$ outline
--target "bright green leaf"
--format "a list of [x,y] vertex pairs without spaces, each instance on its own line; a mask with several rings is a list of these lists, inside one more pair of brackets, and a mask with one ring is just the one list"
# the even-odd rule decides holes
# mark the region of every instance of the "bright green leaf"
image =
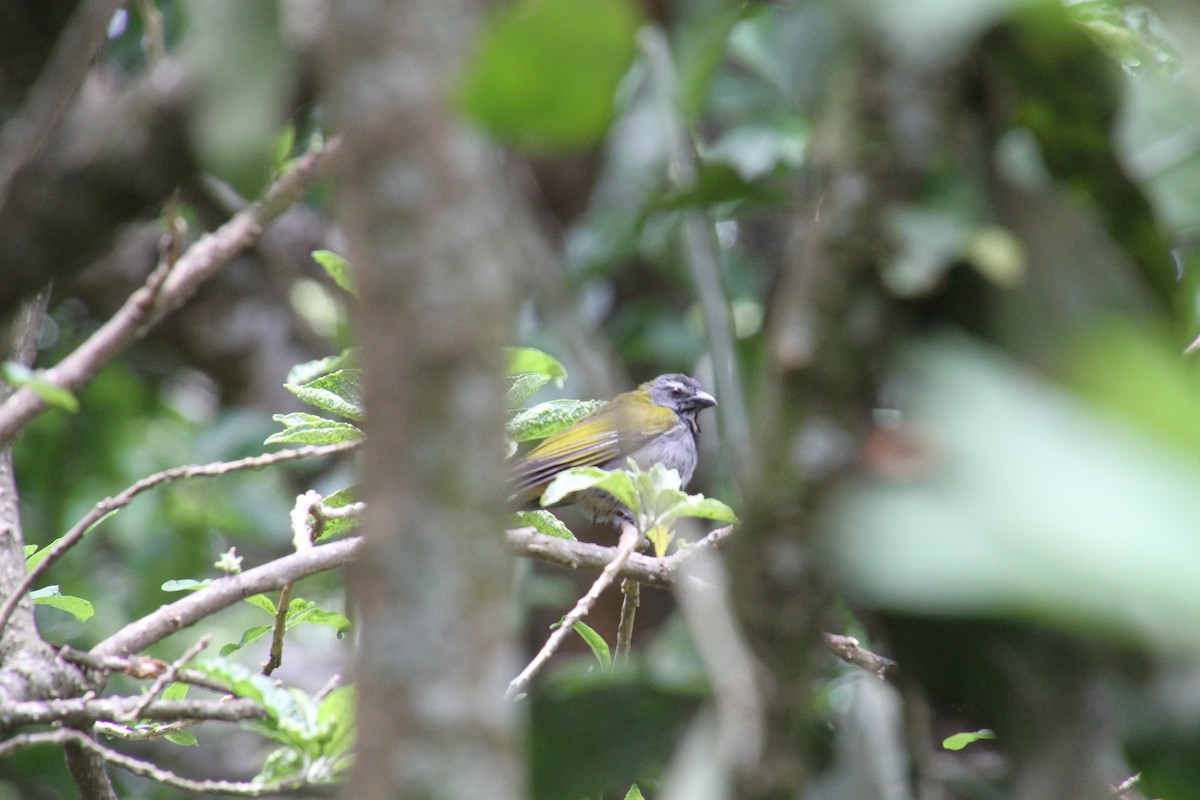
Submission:
[[358,352],[356,348],[347,348],[339,354],[294,365],[289,372],[285,383],[300,385],[305,384],[317,378],[341,369],[357,367],[358,361]]
[[360,421],[365,417],[361,394],[361,370],[348,368],[330,373],[301,385],[285,384],[286,388],[306,403],[353,420]]
[[952,735],[943,740],[943,747],[947,750],[957,751],[962,749],[971,743],[982,740],[992,740],[996,739],[995,733],[988,729],[983,729],[973,732],[964,732]]
[[517,511],[512,516],[512,527],[533,527],[541,533],[558,538],[573,540],[577,539],[572,532],[556,517],[548,511],[538,509],[531,511]]
[[529,347],[505,347],[504,352],[506,363],[505,374],[511,377],[525,373],[536,373],[544,376],[549,380],[553,380],[556,386],[561,387],[567,376],[567,371],[561,362],[543,351]]
[[364,438],[361,429],[350,423],[328,419],[303,412],[295,412],[282,415],[273,415],[273,419],[285,425],[285,430],[273,434],[265,440],[265,444],[285,444],[318,445],[334,444],[347,441],[356,441]]
[[581,418],[603,406],[604,401],[587,401],[567,399],[549,401],[517,412],[506,424],[506,434],[511,441],[520,442],[544,438],[559,432]]
[[610,649],[605,639],[591,627],[580,621],[574,624],[574,631],[586,642],[602,668],[607,670],[612,668],[612,658]]
[[198,741],[195,735],[184,729],[179,731],[174,731],[164,734],[164,738],[174,744],[184,746],[198,746]]
[[492,135],[509,144],[536,151],[560,151],[590,146],[600,141],[613,118],[616,87],[632,63],[640,15],[636,4],[630,0],[522,0],[501,8],[488,23],[481,37],[479,48],[467,66],[458,99],[463,111]]
[[33,370],[27,366],[13,361],[5,361],[0,367],[4,377],[9,384],[17,388],[29,388],[49,405],[74,413],[79,412],[79,401],[70,390],[54,384],[44,379],[39,371]]
[[70,614],[81,622],[87,621],[94,613],[94,607],[88,600],[74,596],[62,595],[59,586],[53,585],[31,592],[30,596],[36,605],[52,607]]
[[189,591],[193,591],[204,588],[212,584],[212,579],[199,580],[189,579],[175,579],[164,582],[160,587],[162,591],[166,592]]
[[340,255],[328,250],[317,250],[312,253],[313,259],[323,267],[332,280],[342,289],[357,298],[358,294],[353,275],[353,266],[349,261]]
[[273,618],[276,614],[277,610],[275,603],[265,594],[259,593],[245,598],[245,602],[264,611]]

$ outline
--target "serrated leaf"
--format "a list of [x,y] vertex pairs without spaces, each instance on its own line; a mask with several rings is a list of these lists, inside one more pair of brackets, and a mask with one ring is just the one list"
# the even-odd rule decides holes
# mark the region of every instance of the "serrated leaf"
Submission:
[[54,384],[44,379],[40,372],[18,362],[6,361],[0,367],[4,377],[9,384],[17,388],[29,388],[50,406],[60,408],[72,413],[79,412],[79,401],[70,390]]
[[323,267],[331,279],[342,289],[357,298],[358,294],[353,275],[353,265],[341,255],[328,250],[318,250],[311,253],[314,260]]
[[352,347],[344,350],[339,354],[298,364],[292,367],[287,376],[286,383],[301,385],[307,383],[321,376],[340,369],[357,367],[358,361],[358,349]]
[[604,405],[604,401],[590,401],[566,399],[545,402],[532,407],[518,411],[506,424],[506,434],[511,441],[520,442],[543,438],[555,434]]
[[535,348],[525,347],[505,347],[506,375],[512,377],[525,373],[534,373],[544,376],[548,381],[553,380],[556,386],[561,388],[568,374],[562,363],[548,354]]
[[577,539],[572,532],[556,517],[548,511],[542,510],[535,510],[531,511],[519,511],[512,514],[513,527],[532,527],[541,533],[558,538],[573,540]]
[[164,734],[163,738],[177,745],[186,746],[198,746],[198,741],[194,734],[187,731],[173,731],[168,733]]
[[360,440],[364,437],[361,429],[350,423],[332,420],[303,412],[294,412],[286,415],[274,414],[272,419],[285,425],[285,430],[274,433],[265,440],[266,444],[284,444],[321,445]]
[[53,585],[31,592],[30,596],[36,605],[52,607],[70,614],[81,622],[87,621],[94,613],[94,607],[90,602],[82,598],[62,594],[59,585]]
[[361,393],[361,371],[357,369],[343,369],[325,375],[301,385],[285,384],[286,388],[305,402],[322,409],[356,421],[361,421],[365,415],[363,408]]
[[580,621],[574,624],[574,630],[588,645],[603,670],[612,669],[612,658],[610,649],[605,639],[591,627]]
[[510,375],[507,379],[508,384],[506,392],[505,404],[507,409],[512,410],[518,408],[531,396],[551,380],[543,374],[530,372],[514,375]]

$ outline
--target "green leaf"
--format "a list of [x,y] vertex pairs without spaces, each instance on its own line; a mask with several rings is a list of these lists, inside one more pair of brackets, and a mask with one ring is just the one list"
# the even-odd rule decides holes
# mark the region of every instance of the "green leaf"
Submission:
[[557,152],[590,146],[601,141],[613,117],[616,87],[632,63],[640,14],[632,0],[521,0],[501,8],[490,20],[480,38],[479,48],[467,65],[458,96],[460,109],[498,140],[527,150]]
[[695,493],[695,495],[688,495],[685,503],[675,510],[674,518],[683,517],[700,518],[729,523],[734,523],[738,521],[736,515],[728,505],[718,500]]
[[193,591],[207,587],[214,582],[210,579],[201,580],[187,579],[175,579],[164,582],[161,586],[161,590],[165,592]]
[[952,735],[943,740],[943,747],[947,750],[957,751],[974,742],[982,740],[993,740],[997,738],[993,731],[986,729],[982,729],[974,732],[964,732]]
[[184,746],[198,746],[198,741],[195,735],[185,730],[174,731],[164,734],[164,738],[174,744]]
[[508,384],[505,401],[506,408],[511,410],[519,407],[530,397],[550,381],[548,377],[539,373],[523,373],[515,375],[510,375],[507,379]]
[[601,489],[611,494],[620,502],[635,512],[640,508],[638,496],[634,488],[633,481],[628,473],[622,470],[607,471],[596,467],[577,467],[558,474],[548,486],[542,496],[541,503],[543,507],[552,505],[559,502],[572,493],[591,488]]
[[520,442],[544,438],[560,431],[604,405],[604,401],[589,401],[566,399],[545,402],[532,407],[518,411],[506,424],[506,434],[511,441]]
[[519,511],[512,514],[512,527],[533,527],[541,533],[558,538],[573,540],[577,539],[572,532],[556,517],[548,511],[538,509],[531,511]]
[[321,754],[328,756],[337,756],[349,752],[353,749],[355,737],[356,692],[354,686],[343,686],[335,689],[322,700],[318,710],[317,722],[329,725],[332,731],[325,742]]
[[644,797],[637,784],[633,784],[626,794],[624,800],[644,800]]
[[79,401],[70,390],[56,385],[45,380],[40,373],[19,362],[5,361],[0,367],[4,377],[9,384],[17,388],[29,388],[49,405],[74,413],[79,412]]
[[272,419],[285,425],[285,430],[273,434],[265,440],[265,444],[284,444],[321,445],[360,440],[364,437],[361,429],[350,423],[332,420],[303,412],[273,415]]
[[170,684],[163,692],[161,697],[165,700],[181,700],[186,699],[190,688],[189,684],[178,682]]
[[567,371],[561,362],[543,351],[529,347],[505,347],[504,351],[506,362],[506,375],[511,377],[525,373],[536,373],[554,381],[556,386],[561,388],[567,376]]
[[332,280],[342,289],[353,296],[358,297],[358,293],[353,276],[353,265],[346,259],[340,255],[328,250],[317,250],[312,253],[313,259],[323,267]]
[[74,596],[62,595],[59,585],[53,585],[31,592],[30,596],[36,605],[52,607],[70,614],[81,622],[87,621],[94,613],[94,607],[88,600]]
[[276,604],[265,594],[260,593],[245,598],[245,602],[262,610],[267,613],[270,617],[274,618],[277,612]]
[[612,668],[612,658],[609,646],[602,636],[589,626],[580,621],[575,623],[574,628],[575,632],[586,642],[602,668],[607,670]]
[[285,383],[285,387],[303,401],[322,409],[356,421],[362,421],[364,414],[361,393],[361,371],[357,369],[342,369],[300,385]]
[[243,632],[240,639],[237,643],[228,643],[219,650],[221,656],[226,656],[242,648],[259,640],[269,633],[273,631],[274,625],[252,626]]
[[339,354],[307,362],[303,362],[292,367],[287,376],[286,383],[299,385],[307,383],[319,377],[341,369],[356,367],[358,362],[358,353],[357,348],[347,348]]

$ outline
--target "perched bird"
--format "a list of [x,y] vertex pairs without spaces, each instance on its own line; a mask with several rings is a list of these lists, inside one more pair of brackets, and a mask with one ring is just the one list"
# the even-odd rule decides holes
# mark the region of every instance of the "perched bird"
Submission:
[[[680,374],[665,374],[617,397],[565,429],[547,438],[535,448],[515,460],[511,469],[512,502],[519,507],[532,507],[558,473],[574,467],[595,466],[607,469],[623,468],[631,457],[643,470],[659,463],[678,472],[684,487],[689,482],[697,463],[699,427],[697,415],[705,408],[717,405],[717,401],[693,378]],[[588,490],[578,493],[565,502],[575,502],[587,517],[599,523],[612,524],[628,519],[628,513],[616,499],[602,490]]]

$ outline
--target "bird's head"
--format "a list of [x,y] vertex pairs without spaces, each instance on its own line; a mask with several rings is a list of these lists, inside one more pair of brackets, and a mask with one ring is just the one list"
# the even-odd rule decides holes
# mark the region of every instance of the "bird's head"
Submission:
[[648,393],[652,402],[671,409],[680,415],[693,416],[705,408],[718,405],[716,399],[704,390],[700,383],[693,378],[682,374],[665,374],[659,376],[644,386]]

